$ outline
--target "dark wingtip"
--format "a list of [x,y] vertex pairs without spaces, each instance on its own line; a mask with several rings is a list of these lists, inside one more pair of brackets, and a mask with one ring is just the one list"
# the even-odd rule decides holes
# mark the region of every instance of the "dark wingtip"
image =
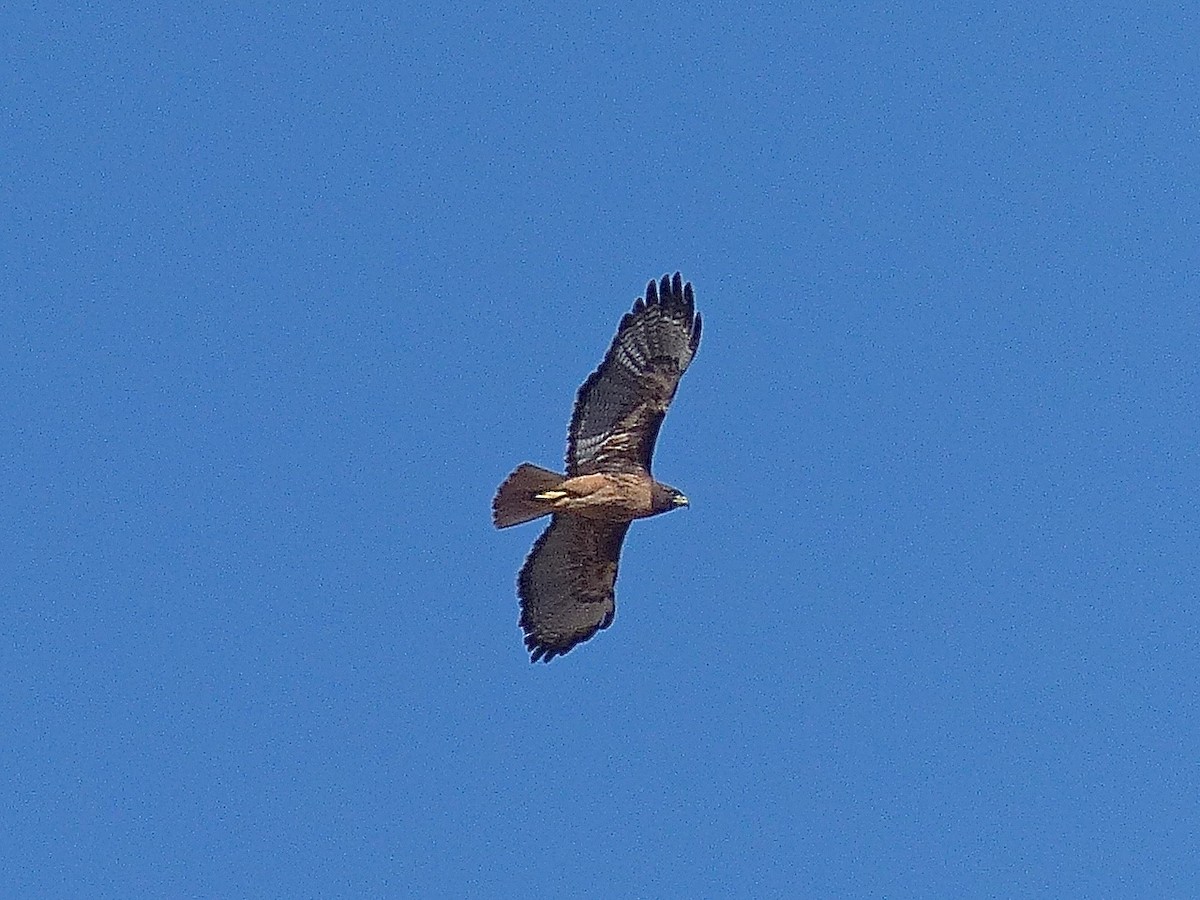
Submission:
[[650,306],[682,304],[686,306],[690,318],[694,307],[694,295],[691,283],[682,281],[681,273],[677,271],[673,275],[665,274],[658,280],[648,281],[644,299],[640,297],[636,299],[633,310],[635,314]]
[[525,641],[527,649],[530,651],[530,662],[535,663],[539,662],[548,663],[563,651],[539,644],[536,638],[529,636]]
[[644,299],[639,297],[635,302],[631,313],[626,313],[619,325],[618,332],[625,330],[634,320],[637,314],[652,306],[658,305],[670,308],[672,316],[678,316],[680,311],[691,333],[691,348],[694,353],[699,344],[701,329],[701,317],[695,310],[695,296],[692,283],[683,281],[681,272],[677,271],[672,275],[663,275],[659,281],[652,280],[648,282]]

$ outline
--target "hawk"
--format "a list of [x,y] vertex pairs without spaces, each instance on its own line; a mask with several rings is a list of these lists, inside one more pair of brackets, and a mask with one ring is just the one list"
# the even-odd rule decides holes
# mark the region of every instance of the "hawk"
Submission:
[[651,460],[658,433],[681,378],[696,354],[701,334],[701,318],[695,311],[693,288],[676,273],[648,283],[645,294],[621,320],[616,335],[600,365],[579,389],[569,427],[565,476],[525,462],[502,483],[493,501],[493,523],[501,529],[551,514],[551,523],[536,541],[519,574],[520,622],[532,662],[549,661],[611,625],[615,610],[614,589],[622,543],[631,522],[689,505],[684,494],[650,476]]

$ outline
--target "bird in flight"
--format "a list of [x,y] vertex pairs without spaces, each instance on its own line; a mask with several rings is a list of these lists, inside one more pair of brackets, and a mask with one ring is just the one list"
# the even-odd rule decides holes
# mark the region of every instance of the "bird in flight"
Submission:
[[549,661],[611,625],[615,611],[615,586],[621,545],[631,522],[689,505],[683,493],[651,477],[651,460],[658,433],[681,378],[696,354],[701,334],[701,318],[695,311],[693,288],[676,273],[648,283],[645,293],[622,318],[616,335],[600,365],[579,388],[569,427],[565,475],[524,462],[503,481],[493,501],[493,523],[501,529],[551,514],[551,522],[534,544],[519,574],[520,622],[532,662]]

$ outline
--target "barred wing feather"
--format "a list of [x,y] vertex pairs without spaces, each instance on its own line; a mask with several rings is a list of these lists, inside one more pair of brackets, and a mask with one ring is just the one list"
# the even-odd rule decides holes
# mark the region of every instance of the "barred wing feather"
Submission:
[[579,389],[569,429],[566,464],[568,476],[598,472],[649,472],[657,435],[680,380],[696,354],[701,332],[701,318],[695,311],[692,285],[683,283],[679,273],[648,284],[646,293],[622,319],[617,334],[599,367]]
[[621,546],[630,523],[601,523],[574,516],[555,515],[549,526],[536,541],[518,577],[518,591],[521,602],[520,624],[525,634],[525,643],[533,662],[552,660],[612,624],[615,611],[615,586]]

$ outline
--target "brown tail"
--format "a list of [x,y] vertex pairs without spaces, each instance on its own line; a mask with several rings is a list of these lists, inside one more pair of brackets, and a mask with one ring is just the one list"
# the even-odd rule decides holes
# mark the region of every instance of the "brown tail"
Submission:
[[564,476],[525,462],[512,472],[501,485],[493,501],[493,520],[496,528],[503,528],[529,521],[553,511],[546,502],[535,500],[533,495],[555,488],[563,482]]

